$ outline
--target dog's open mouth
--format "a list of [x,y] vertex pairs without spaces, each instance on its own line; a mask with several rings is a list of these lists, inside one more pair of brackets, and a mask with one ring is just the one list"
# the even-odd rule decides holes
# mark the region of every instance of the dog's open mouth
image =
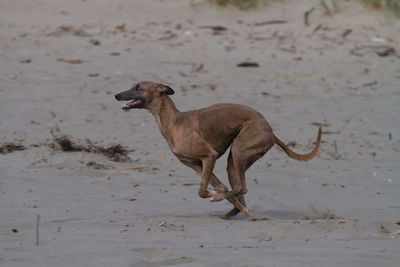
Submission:
[[128,103],[123,106],[122,105],[122,109],[127,110],[134,108],[138,106],[142,103],[142,100],[138,99],[134,99],[134,100]]

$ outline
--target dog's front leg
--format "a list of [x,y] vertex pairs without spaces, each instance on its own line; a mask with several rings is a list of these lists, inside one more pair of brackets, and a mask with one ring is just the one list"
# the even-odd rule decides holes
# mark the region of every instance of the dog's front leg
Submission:
[[209,184],[212,173],[217,157],[216,155],[210,155],[207,157],[202,159],[202,171],[201,176],[202,178],[199,191],[199,196],[202,198],[207,198],[212,197],[216,194],[214,192],[212,193],[207,190],[208,184]]

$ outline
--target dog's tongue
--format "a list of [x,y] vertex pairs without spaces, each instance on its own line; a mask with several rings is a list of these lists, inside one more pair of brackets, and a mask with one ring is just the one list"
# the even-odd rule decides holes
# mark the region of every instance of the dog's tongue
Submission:
[[127,109],[133,108],[133,107],[141,102],[140,100],[134,100],[126,104],[121,108],[127,110],[129,110]]
[[122,109],[126,109],[125,110],[129,109],[129,104],[131,103],[129,103],[125,104],[123,107],[122,105]]

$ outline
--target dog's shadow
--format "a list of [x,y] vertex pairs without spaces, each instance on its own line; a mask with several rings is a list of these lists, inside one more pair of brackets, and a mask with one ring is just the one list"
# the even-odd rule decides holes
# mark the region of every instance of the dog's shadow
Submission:
[[[272,221],[276,220],[289,221],[308,220],[313,217],[303,213],[292,210],[263,210],[255,209],[250,208],[250,212],[252,213],[252,219],[250,220],[257,221],[266,221],[270,220]],[[208,217],[217,218],[223,218],[224,213],[221,210],[220,212],[216,211],[211,213],[203,212],[194,213],[190,214],[175,214],[175,216],[187,218],[204,218]],[[235,216],[231,218],[227,219],[228,220],[236,221],[240,221],[248,219],[246,216],[240,213]]]
[[258,210],[259,211],[254,212],[253,216],[254,216],[258,219],[269,219],[274,220],[272,219],[281,220],[299,220],[304,219],[303,215],[297,212],[288,210],[266,210],[262,211]]
[[[255,211],[251,211],[253,216],[254,221],[273,220],[303,220],[307,218],[307,217],[297,212],[288,210],[266,210],[262,211],[259,210]],[[242,220],[246,218],[243,214],[238,214],[238,215],[234,217],[229,219],[230,220]],[[222,214],[213,214],[210,216],[222,217]]]

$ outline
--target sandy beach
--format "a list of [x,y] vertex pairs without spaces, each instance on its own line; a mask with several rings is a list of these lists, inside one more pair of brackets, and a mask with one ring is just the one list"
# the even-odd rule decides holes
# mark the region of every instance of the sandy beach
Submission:
[[[0,4],[0,267],[23,266],[146,266],[252,266],[399,266],[400,255],[400,21],[383,16],[352,2],[341,2],[339,12],[333,16],[325,15],[317,1],[279,1],[254,10],[243,11],[211,5],[204,1],[138,1],[87,0],[83,1],[49,0],[15,1],[2,0]],[[176,91],[172,98],[180,111],[202,108],[215,103],[239,103],[253,107],[266,117],[277,135],[297,152],[306,153],[312,149],[318,126],[323,126],[321,149],[315,158],[307,162],[294,161],[276,145],[247,171],[247,205],[258,221],[249,221],[241,214],[228,221],[219,217],[232,208],[228,200],[212,203],[197,196],[200,178],[175,158],[159,131],[152,115],[146,110],[123,111],[113,96],[144,79],[167,84]],[[228,185],[225,155],[216,163],[215,174]],[[71,141],[77,151],[63,151],[58,138]],[[121,159],[104,152],[121,146],[126,153]]]

